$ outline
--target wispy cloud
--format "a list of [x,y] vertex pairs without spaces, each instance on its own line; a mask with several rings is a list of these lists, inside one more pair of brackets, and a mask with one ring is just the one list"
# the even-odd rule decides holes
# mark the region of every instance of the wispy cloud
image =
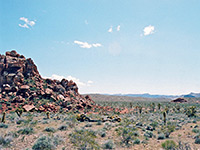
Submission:
[[121,26],[119,24],[117,27],[117,31],[120,31]]
[[87,20],[84,21],[87,26],[89,24]]
[[35,25],[35,21],[28,20],[28,18],[22,17],[18,19],[25,22],[23,23],[25,24],[19,24],[20,27],[25,28],[29,28]]
[[55,79],[60,81],[65,78],[66,79],[70,81],[71,80],[75,82],[79,87],[87,86],[91,86],[93,83],[94,82],[90,80],[86,82],[79,81],[81,80],[77,78],[72,76],[68,76],[66,77],[54,74],[53,75],[49,77],[45,77],[43,78]]
[[108,30],[108,32],[112,33],[113,31],[112,25]]
[[82,48],[89,48],[96,47],[100,47],[103,46],[99,43],[89,44],[88,42],[74,41],[75,44],[77,44]]
[[155,27],[150,25],[146,27],[145,27],[143,31],[143,35],[146,36],[154,33]]
[[110,44],[108,48],[110,54],[114,56],[115,56],[120,54],[122,49],[120,44],[118,42],[114,42]]

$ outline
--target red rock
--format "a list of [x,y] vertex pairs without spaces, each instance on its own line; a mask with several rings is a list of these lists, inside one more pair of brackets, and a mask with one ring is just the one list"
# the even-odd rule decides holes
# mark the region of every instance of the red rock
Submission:
[[177,99],[170,101],[172,102],[181,103],[186,102],[188,101],[183,98],[177,98]]
[[36,108],[35,107],[32,103],[32,105],[24,105],[23,107],[26,112],[27,110],[27,112],[32,110]]
[[45,90],[45,94],[49,95],[53,94],[53,90],[52,90],[48,88],[46,89]]
[[28,90],[30,87],[27,85],[22,85],[21,87],[20,85],[20,90]]

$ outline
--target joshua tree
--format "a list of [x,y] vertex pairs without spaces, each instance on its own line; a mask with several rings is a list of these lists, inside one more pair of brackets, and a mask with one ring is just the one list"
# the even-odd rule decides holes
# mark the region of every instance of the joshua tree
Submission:
[[142,111],[142,106],[139,106],[139,112],[141,115]]
[[2,123],[5,123],[5,120],[6,112],[3,112],[2,121]]
[[164,124],[166,124],[166,112],[164,110],[163,115]]
[[47,118],[48,119],[50,119],[50,112],[48,111],[46,112]]
[[17,108],[15,112],[16,112],[19,117],[21,117],[22,113],[23,113],[23,109],[21,109]]
[[160,110],[161,106],[160,102],[159,104],[158,102],[158,110]]

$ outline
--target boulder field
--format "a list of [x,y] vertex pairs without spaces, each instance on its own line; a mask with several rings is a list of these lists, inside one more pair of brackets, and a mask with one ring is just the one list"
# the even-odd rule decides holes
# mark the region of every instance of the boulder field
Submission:
[[47,79],[42,78],[36,66],[31,58],[26,59],[23,55],[18,54],[15,50],[9,51],[4,55],[0,55],[0,113],[7,111],[7,112],[14,111],[19,108],[23,108],[25,111],[29,111],[33,110],[42,112],[47,111],[55,112],[62,111],[66,112],[71,111],[77,111],[93,110],[96,108],[100,108],[100,106],[97,106],[93,100],[88,95],[84,96],[80,95],[76,83],[71,80],[63,79],[61,81],[57,80]]

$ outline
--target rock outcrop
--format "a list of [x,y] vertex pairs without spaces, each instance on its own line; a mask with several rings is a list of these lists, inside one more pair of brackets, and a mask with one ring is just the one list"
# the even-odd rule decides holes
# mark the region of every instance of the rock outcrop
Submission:
[[178,98],[176,99],[171,101],[171,102],[180,103],[186,102],[188,101],[183,98]]
[[0,55],[0,112],[5,111],[14,111],[16,108],[21,107],[28,111],[34,109],[38,111],[55,111],[53,112],[62,111],[71,111],[69,110],[78,111],[76,110],[82,111],[86,109],[92,109],[95,105],[94,101],[88,96],[83,96],[79,94],[77,84],[71,80],[62,79],[61,81],[42,78],[38,71],[37,67],[31,58],[26,59],[23,55],[18,54],[15,50],[10,52],[6,52],[6,55]]

